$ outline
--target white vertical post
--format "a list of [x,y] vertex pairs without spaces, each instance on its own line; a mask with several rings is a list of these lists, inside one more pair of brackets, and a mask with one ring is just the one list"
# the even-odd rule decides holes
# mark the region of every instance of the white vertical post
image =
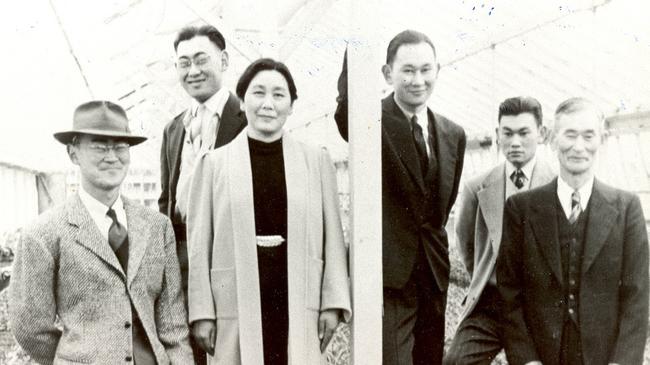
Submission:
[[352,356],[354,365],[377,365],[382,363],[382,318],[383,296],[382,265],[381,127],[380,123],[381,113],[380,93],[381,87],[381,61],[380,52],[382,48],[376,36],[377,18],[372,15],[376,6],[375,2],[352,1],[351,21],[353,25],[348,52],[349,140],[349,164],[351,203],[351,266],[353,309],[352,342]]

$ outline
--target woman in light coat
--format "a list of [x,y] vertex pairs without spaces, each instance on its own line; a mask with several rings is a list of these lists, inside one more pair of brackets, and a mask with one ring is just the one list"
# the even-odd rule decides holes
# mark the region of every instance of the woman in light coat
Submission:
[[297,97],[295,85],[287,66],[271,59],[260,59],[251,64],[242,74],[236,89],[248,121],[248,127],[230,144],[206,154],[198,162],[191,185],[188,214],[189,278],[189,319],[195,339],[211,355],[210,364],[246,365],[271,364],[320,364],[323,360],[321,355],[339,322],[350,318],[350,295],[348,283],[347,254],[344,244],[340,219],[335,171],[326,149],[303,145],[282,130]]

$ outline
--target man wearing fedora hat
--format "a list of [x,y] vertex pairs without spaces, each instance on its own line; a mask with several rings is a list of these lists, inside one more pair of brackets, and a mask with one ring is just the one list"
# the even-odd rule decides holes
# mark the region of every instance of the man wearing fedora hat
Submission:
[[130,147],[146,141],[146,137],[133,135],[129,130],[126,113],[119,105],[106,101],[91,101],[78,106],[74,113],[72,130],[57,133],[53,136],[66,146],[71,161],[80,168],[81,188],[61,206],[52,209],[39,217],[35,223],[25,229],[18,244],[10,291],[10,318],[16,340],[33,359],[41,364],[64,363],[87,363],[186,364],[194,362],[188,339],[188,331],[173,229],[168,218],[159,213],[143,207],[120,195],[120,187],[127,173],[130,160]]

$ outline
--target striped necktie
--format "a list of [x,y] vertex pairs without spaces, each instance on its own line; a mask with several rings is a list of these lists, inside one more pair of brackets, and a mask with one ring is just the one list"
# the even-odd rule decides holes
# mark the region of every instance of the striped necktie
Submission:
[[569,219],[569,223],[573,224],[577,221],[581,212],[580,195],[578,191],[579,190],[574,190],[571,196],[571,213]]

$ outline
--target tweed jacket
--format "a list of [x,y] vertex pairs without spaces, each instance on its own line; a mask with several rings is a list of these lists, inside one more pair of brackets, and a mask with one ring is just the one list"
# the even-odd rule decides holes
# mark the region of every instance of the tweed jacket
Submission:
[[14,335],[19,344],[33,359],[42,364],[119,364],[132,355],[133,347],[131,324],[133,306],[139,316],[156,358],[158,364],[186,364],[194,362],[188,340],[188,332],[174,237],[170,221],[161,214],[123,198],[128,227],[129,253],[128,269],[126,276],[109,245],[78,196],[74,195],[63,204],[41,215],[37,222],[23,231],[17,250],[10,290],[10,318]]
[[[504,162],[484,173],[469,180],[462,190],[456,222],[456,243],[462,260],[471,278],[469,287],[460,321],[466,318],[474,309],[485,287],[494,271],[502,233],[503,210],[505,202],[506,180]],[[538,157],[530,177],[530,189],[548,183],[556,175],[549,165],[543,159]]]
[[[578,298],[579,331],[584,361],[588,365],[625,364],[642,364],[648,326],[649,264],[646,225],[639,198],[634,194],[613,188],[595,180],[591,196],[585,211],[587,216]],[[503,332],[505,348],[509,364],[519,365],[538,359],[545,365],[559,365],[559,357],[564,321],[568,307],[565,296],[565,283],[562,269],[557,216],[557,178],[550,183],[507,199],[504,215],[504,230],[497,265],[497,286],[503,301]]]
[[[251,166],[246,129],[233,142],[204,156],[198,164],[192,181],[188,217],[188,238],[190,270],[189,277],[189,323],[202,319],[216,320],[217,331],[214,357],[210,359],[210,364],[237,365],[255,365],[263,363],[261,314]],[[287,253],[289,316],[289,358],[292,365],[317,364],[322,362],[317,332],[319,311],[336,308],[342,309],[346,320],[350,319],[350,293],[348,284],[347,255],[343,240],[338,201],[335,171],[326,151],[299,143],[285,133],[282,143],[287,187]]]

